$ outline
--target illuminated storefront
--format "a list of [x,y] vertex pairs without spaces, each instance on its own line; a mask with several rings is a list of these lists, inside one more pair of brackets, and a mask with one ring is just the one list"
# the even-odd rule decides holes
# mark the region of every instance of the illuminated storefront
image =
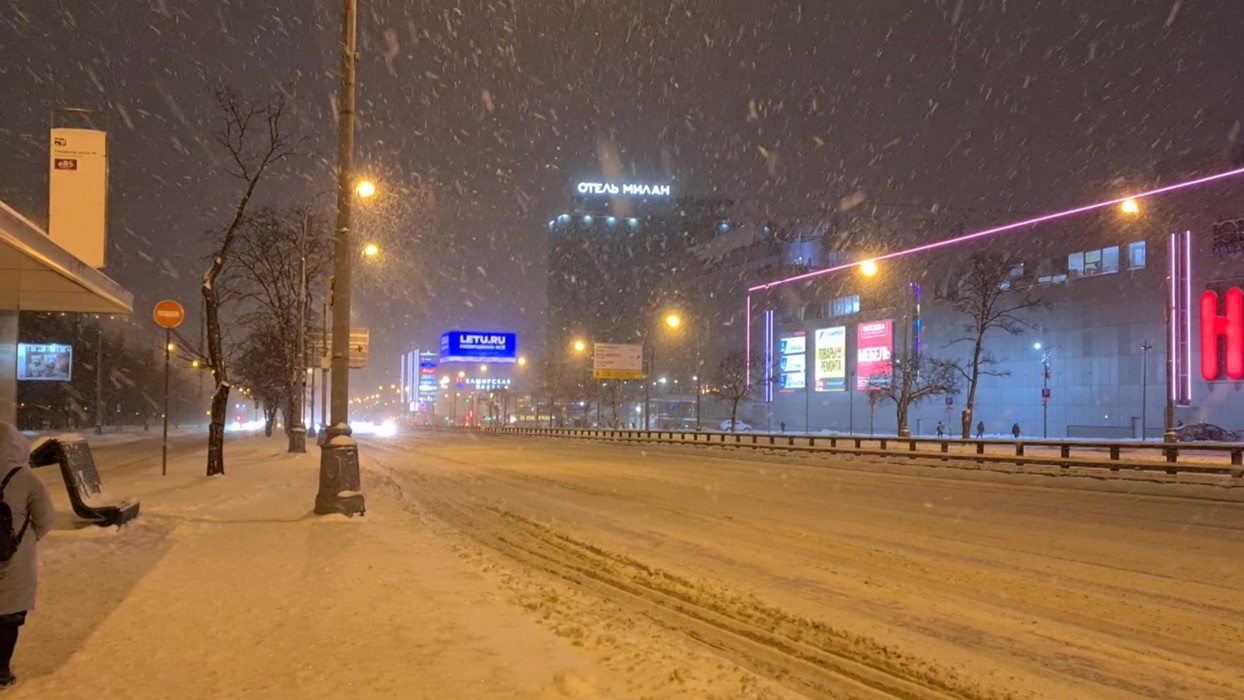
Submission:
[[[949,244],[916,242],[911,255],[878,256],[876,276],[863,275],[855,263],[751,289],[749,345],[759,364],[753,382],[765,384],[765,356],[783,364],[772,369],[777,391],[757,390],[750,421],[759,426],[846,432],[868,430],[870,376],[891,375],[902,354],[902,337],[919,338],[909,351],[927,360],[949,360],[971,367],[970,318],[948,306],[944,292],[963,277],[965,261],[976,252],[1005,256],[1013,266],[1013,285],[1031,287],[1044,304],[1015,314],[1014,333],[996,329],[987,334],[972,423],[984,422],[986,434],[1007,436],[1015,423],[1026,436],[1160,439],[1164,433],[1167,400],[1173,405],[1174,425],[1207,422],[1244,433],[1244,218],[1219,219],[1216,212],[1244,209],[1244,182],[1205,182],[1188,191],[1142,201],[1139,214],[1127,217],[1113,201],[1089,211],[1070,210],[1065,217],[1041,217],[1022,226],[1000,226]],[[966,375],[950,396],[933,396],[912,407],[909,424],[913,434],[934,434],[938,423],[957,435],[967,390]],[[787,377],[799,361],[766,346],[764,319],[772,315],[772,339],[807,336],[806,378]],[[883,399],[876,405],[876,431],[895,432],[895,404]],[[838,354],[845,358],[846,391],[835,391]],[[916,308],[903,299],[904,289],[924,288],[924,297]],[[852,257],[857,263],[875,252],[866,250]]]

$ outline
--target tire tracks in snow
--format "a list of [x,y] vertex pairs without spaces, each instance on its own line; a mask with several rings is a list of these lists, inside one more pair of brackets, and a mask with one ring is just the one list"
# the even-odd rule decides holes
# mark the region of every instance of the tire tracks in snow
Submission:
[[[448,479],[396,467],[391,458],[372,458],[375,473],[397,491],[402,503],[422,518],[434,517],[483,545],[528,566],[570,582],[609,601],[642,614],[667,629],[698,642],[754,672],[811,697],[892,698],[923,700],[995,698],[999,695],[981,689],[948,670],[941,669],[865,638],[816,621],[792,615],[752,597],[743,597],[725,588],[714,588],[647,565],[631,557],[593,545],[494,504],[470,496]],[[403,452],[391,445],[373,443],[369,445],[391,455]],[[418,458],[452,464],[458,461],[441,455],[424,455]]]

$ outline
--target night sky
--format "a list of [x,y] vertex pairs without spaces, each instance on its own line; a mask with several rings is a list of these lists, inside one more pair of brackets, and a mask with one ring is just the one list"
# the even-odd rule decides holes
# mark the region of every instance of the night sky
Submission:
[[[1151,180],[1157,162],[1184,159],[1218,166],[1232,137],[1242,141],[1240,0],[952,0],[615,2],[611,0],[452,2],[424,0],[360,0],[358,167],[379,179],[383,194],[404,197],[401,216],[365,211],[358,225],[381,228],[391,264],[366,270],[355,309],[374,331],[384,378],[395,372],[394,353],[410,343],[430,344],[448,326],[513,329],[532,339],[542,331],[546,221],[563,207],[573,182],[619,168],[629,180],[673,182],[677,194],[728,196],[776,220],[823,209],[850,195],[914,204],[1038,211],[1126,191]],[[136,314],[164,295],[196,302],[206,232],[224,224],[235,195],[208,137],[213,115],[208,88],[221,81],[253,96],[286,89],[305,151],[260,188],[261,201],[290,206],[332,187],[339,6],[324,0],[135,0],[97,3],[78,0],[0,0],[0,198],[41,223],[46,219],[47,125],[54,106],[104,108],[111,136],[111,275],[136,294]]]

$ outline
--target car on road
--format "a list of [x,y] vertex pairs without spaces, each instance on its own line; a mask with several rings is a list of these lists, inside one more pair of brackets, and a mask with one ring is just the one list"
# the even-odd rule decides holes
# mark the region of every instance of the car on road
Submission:
[[1176,432],[1178,440],[1182,442],[1204,441],[1217,442],[1238,442],[1241,436],[1238,432],[1205,422],[1197,422],[1178,427]]
[[747,432],[753,430],[751,425],[739,420],[734,421],[733,429],[731,420],[727,419],[720,422],[720,430],[726,432],[734,431],[737,432]]

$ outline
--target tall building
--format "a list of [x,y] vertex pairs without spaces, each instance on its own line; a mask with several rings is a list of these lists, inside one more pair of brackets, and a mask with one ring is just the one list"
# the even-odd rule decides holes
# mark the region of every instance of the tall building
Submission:
[[674,196],[669,185],[649,186],[628,184],[578,183],[566,209],[549,221],[551,241],[549,248],[547,339],[552,353],[576,337],[595,342],[640,342],[649,335],[654,316],[667,306],[678,306],[683,296],[681,277],[691,263],[690,250],[730,227],[731,201],[723,199],[700,199]]

